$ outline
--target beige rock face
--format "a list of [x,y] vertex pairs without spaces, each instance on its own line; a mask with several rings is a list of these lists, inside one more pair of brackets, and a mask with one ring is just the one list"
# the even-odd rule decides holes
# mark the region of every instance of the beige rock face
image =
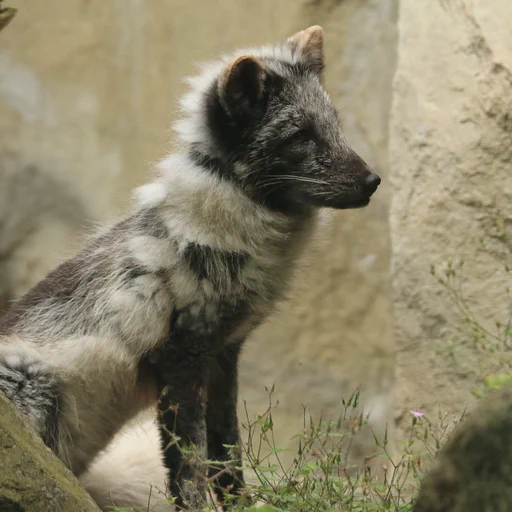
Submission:
[[302,403],[328,415],[336,411],[341,397],[363,383],[377,417],[386,418],[392,375],[392,321],[389,279],[389,240],[387,222],[387,128],[395,54],[395,32],[396,0],[347,0],[343,2],[282,0],[204,2],[200,0],[89,2],[11,0],[19,11],[11,26],[0,34],[0,294],[6,301],[25,292],[51,268],[79,247],[84,227],[127,211],[129,190],[147,180],[152,164],[168,150],[170,120],[175,119],[177,98],[184,90],[183,77],[195,72],[195,62],[216,57],[221,52],[239,47],[278,41],[311,24],[320,23],[326,30],[327,86],[341,111],[347,135],[357,150],[380,172],[385,181],[369,209],[338,214],[322,246],[311,255],[309,267],[301,270],[293,301],[257,333],[245,352],[241,370],[241,398],[246,399],[250,412],[261,412],[266,406],[265,386],[275,382],[280,405],[275,416],[279,443],[285,445],[302,424]]
[[[510,117],[512,105],[512,31],[512,4],[507,0],[497,0],[491,3],[480,0],[456,2],[402,2],[400,10],[398,64],[395,81],[390,134],[390,154],[393,195],[391,214],[394,296],[397,327],[397,400],[399,422],[408,423],[406,411],[415,407],[435,417],[438,403],[444,411],[451,408],[461,410],[471,399],[471,392],[496,365],[496,355],[487,356],[473,348],[471,334],[466,330],[454,337],[463,320],[443,287],[437,284],[429,272],[431,263],[441,268],[450,260],[464,259],[461,291],[478,320],[491,331],[496,320],[505,321],[510,314],[506,287],[511,281],[504,268],[512,253],[512,123]],[[459,346],[465,339],[467,346]]]

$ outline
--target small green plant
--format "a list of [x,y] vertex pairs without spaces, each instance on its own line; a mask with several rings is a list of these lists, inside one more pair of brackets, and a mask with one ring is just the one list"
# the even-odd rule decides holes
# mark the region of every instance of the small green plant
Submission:
[[[272,403],[273,389],[269,393],[269,406],[265,412],[252,421],[247,413],[243,427],[248,434],[248,441],[243,445],[247,472],[255,476],[255,482],[249,485],[248,490],[255,501],[273,506],[278,510],[297,511],[349,511],[358,512],[380,510],[410,511],[410,499],[400,493],[405,476],[415,469],[413,464],[404,464],[405,458],[394,464],[389,454],[387,431],[382,440],[375,438],[375,451],[367,459],[367,463],[362,467],[356,467],[350,463],[349,455],[354,436],[359,430],[367,425],[367,420],[362,413],[357,413],[360,392],[356,392],[346,401],[342,399],[340,416],[334,421],[316,420],[304,409],[303,414],[303,431],[295,436],[298,445],[290,464],[284,465],[281,449],[275,444],[272,413],[277,404]],[[379,472],[372,471],[370,463],[375,458],[383,459]]]
[[[398,453],[391,454],[387,430],[380,439],[374,434],[374,447],[361,466],[352,463],[349,456],[356,435],[362,428],[369,428],[367,417],[359,411],[359,391],[354,392],[348,400],[341,400],[339,416],[334,420],[314,419],[304,407],[303,414],[303,430],[294,437],[296,444],[292,453],[291,462],[285,463],[284,451],[275,443],[273,413],[278,404],[274,399],[274,388],[268,390],[269,401],[267,409],[262,413],[252,418],[245,405],[245,419],[241,422],[245,440],[242,444],[243,468],[248,482],[242,498],[228,495],[226,502],[232,502],[232,512],[373,512],[408,512],[413,510],[414,500],[425,472],[454,426],[460,422],[461,418],[452,419],[448,413],[441,413],[432,421],[419,411],[411,411],[411,430],[408,438],[398,444]],[[203,461],[205,465],[212,467],[220,474],[230,470],[232,461],[220,466],[218,462]],[[215,502],[212,490],[209,490],[210,503],[204,510],[221,512],[221,506]],[[215,475],[208,479],[208,485],[215,479]],[[126,510],[113,508],[117,512],[126,512]],[[151,504],[144,510],[151,511]]]
[[[363,465],[357,466],[350,462],[350,451],[356,434],[363,428],[369,428],[368,418],[359,412],[359,391],[354,392],[347,401],[341,400],[341,412],[334,422],[320,418],[316,420],[304,409],[304,430],[295,436],[298,443],[291,463],[286,466],[283,462],[282,451],[276,446],[274,438],[272,412],[277,405],[272,402],[273,392],[272,388],[269,392],[269,405],[265,413],[250,421],[248,413],[243,427],[249,434],[247,443],[243,446],[246,472],[255,475],[255,482],[249,485],[248,490],[255,501],[270,505],[278,510],[294,512],[316,511],[321,512],[339,511],[354,512],[366,512],[383,511],[404,512],[412,510],[416,493],[426,468],[435,456],[454,426],[460,422],[461,418],[450,421],[448,414],[440,414],[436,422],[431,421],[418,411],[411,411],[411,428],[409,438],[399,444],[398,454],[391,454],[387,430],[380,440],[374,433],[374,451],[366,457]],[[422,452],[415,452],[417,445],[422,446]]]

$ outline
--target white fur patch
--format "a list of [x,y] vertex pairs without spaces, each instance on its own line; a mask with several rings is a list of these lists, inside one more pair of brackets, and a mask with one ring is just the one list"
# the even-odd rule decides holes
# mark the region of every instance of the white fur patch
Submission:
[[115,505],[119,507],[139,507],[143,510],[158,512],[174,511],[174,507],[166,500],[166,471],[162,461],[158,430],[153,421],[148,421],[142,425],[125,429],[116,437],[109,447],[95,460],[87,472],[80,477],[80,482],[102,509]]
[[198,293],[198,286],[197,279],[190,273],[184,271],[175,273],[170,277],[170,281],[172,289],[179,290],[180,292],[177,298],[176,307],[180,308],[195,300],[202,299],[202,295]]
[[164,202],[167,194],[167,188],[162,182],[151,182],[135,189],[133,195],[136,202],[141,208],[150,208],[159,206],[160,204]]
[[252,253],[265,241],[282,239],[286,233],[289,221],[285,216],[270,211],[256,204],[231,182],[219,178],[193,163],[186,155],[173,154],[159,163],[157,167],[161,174],[161,181],[166,187],[167,193],[165,201],[161,208],[161,217],[167,226],[172,237],[184,243],[195,243],[225,250]]
[[177,256],[169,240],[167,239],[158,239],[154,237],[145,235],[132,236],[128,241],[128,247],[135,260],[148,269],[152,271],[156,271],[166,269],[170,269],[177,262]]
[[109,361],[108,366],[113,369],[115,366],[128,367],[135,367],[136,363],[135,359],[126,349],[122,344],[118,343],[115,338],[106,339],[105,337],[91,336],[80,336],[61,340],[59,344],[53,344],[43,347],[41,351],[44,358],[50,359],[56,368],[65,369],[72,368],[77,371],[86,379],[89,372],[97,369],[99,364]]
[[161,292],[164,288],[161,279],[157,276],[153,274],[148,274],[139,276],[131,281],[131,286],[134,291],[142,297],[146,299],[150,299],[155,297],[160,290]]
[[160,290],[157,283],[153,282],[148,290],[147,285],[140,288],[118,288],[111,291],[105,304],[105,309],[109,314],[109,323],[121,333],[124,339],[129,341],[129,345],[135,354],[140,354],[157,346],[165,337],[168,325],[168,320],[173,305],[165,289]]
[[35,373],[39,371],[44,371],[48,369],[48,364],[42,361],[39,352],[36,350],[28,343],[21,338],[16,336],[9,338],[9,342],[1,345],[0,348],[0,356],[5,362],[7,366],[17,370],[24,370],[30,373]]

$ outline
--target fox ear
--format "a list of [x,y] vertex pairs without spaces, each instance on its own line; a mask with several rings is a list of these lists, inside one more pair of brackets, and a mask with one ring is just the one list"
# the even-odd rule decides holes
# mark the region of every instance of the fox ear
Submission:
[[319,76],[321,76],[324,68],[324,33],[322,27],[315,25],[297,33],[287,40],[288,45],[298,60]]
[[219,79],[218,88],[220,100],[224,107],[230,115],[246,115],[251,113],[263,100],[264,86],[266,71],[263,63],[253,56],[244,55],[239,57],[226,68]]

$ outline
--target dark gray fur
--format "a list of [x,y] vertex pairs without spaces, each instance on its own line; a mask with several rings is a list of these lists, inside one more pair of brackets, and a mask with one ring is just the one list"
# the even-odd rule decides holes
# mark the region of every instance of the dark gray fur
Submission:
[[0,389],[18,408],[24,414],[30,417],[41,426],[40,431],[43,440],[48,447],[55,450],[59,432],[60,396],[59,385],[55,378],[36,365],[22,364],[18,366],[0,365]]

